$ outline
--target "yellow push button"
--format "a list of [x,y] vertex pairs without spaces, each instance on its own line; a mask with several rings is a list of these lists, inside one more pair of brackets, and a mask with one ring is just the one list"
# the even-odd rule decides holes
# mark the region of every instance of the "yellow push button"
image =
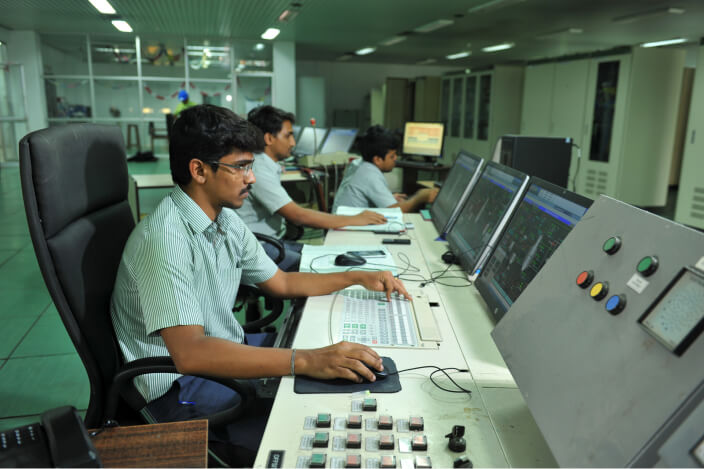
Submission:
[[590,292],[590,296],[596,301],[603,299],[608,293],[608,282],[598,282],[591,288]]

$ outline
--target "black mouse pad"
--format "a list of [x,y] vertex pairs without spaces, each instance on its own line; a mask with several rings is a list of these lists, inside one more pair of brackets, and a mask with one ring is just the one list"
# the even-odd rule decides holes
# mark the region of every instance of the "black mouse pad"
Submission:
[[295,376],[294,392],[298,394],[325,393],[350,393],[368,390],[373,393],[395,393],[401,390],[401,386],[395,363],[390,357],[382,357],[384,370],[391,374],[383,380],[379,380],[372,382],[355,383],[345,379],[322,380],[305,376]]

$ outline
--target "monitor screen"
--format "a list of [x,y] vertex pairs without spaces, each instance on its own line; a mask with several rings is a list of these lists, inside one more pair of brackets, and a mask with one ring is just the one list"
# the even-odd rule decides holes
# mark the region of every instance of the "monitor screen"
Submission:
[[430,209],[432,220],[439,234],[444,234],[450,231],[464,203],[471,192],[478,178],[479,173],[483,167],[484,161],[481,157],[461,151],[458,156],[433,204]]
[[293,135],[294,139],[297,141],[302,128],[300,125],[292,125]]
[[305,155],[313,155],[322,143],[327,129],[317,127],[314,129],[311,127],[304,127],[294,150],[296,154]]
[[358,131],[357,129],[349,128],[331,128],[321,147],[320,154],[340,152],[348,152],[354,142],[356,136]]
[[491,251],[495,247],[496,241],[527,185],[528,176],[523,173],[496,163],[490,162],[486,166],[472,192],[461,211],[454,226],[447,236],[452,251],[459,260],[461,265],[470,275],[479,274],[483,265]]
[[507,226],[492,255],[485,265],[481,277],[477,280],[476,285],[497,320],[501,318],[531,281],[574,226],[582,217],[591,205],[591,200],[537,178],[532,178],[526,193]]
[[406,122],[403,140],[403,154],[412,155],[416,155],[439,158],[442,154],[444,128],[444,124],[440,123]]

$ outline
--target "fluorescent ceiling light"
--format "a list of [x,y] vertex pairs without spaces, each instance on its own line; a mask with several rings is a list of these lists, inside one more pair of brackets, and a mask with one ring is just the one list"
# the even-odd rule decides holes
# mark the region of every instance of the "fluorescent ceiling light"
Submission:
[[211,51],[228,51],[230,47],[224,46],[219,46],[199,45],[189,45],[188,47],[187,45],[187,50],[192,51],[190,50],[197,51],[202,51],[208,49]]
[[555,36],[567,34],[582,34],[584,29],[580,28],[571,27],[569,28],[552,31],[538,35],[537,38],[540,39],[545,39],[552,38]]
[[290,21],[294,19],[299,13],[299,11],[295,9],[285,9],[279,16],[277,20],[279,22],[285,23]]
[[682,38],[677,38],[675,39],[658,41],[654,42],[650,42],[641,44],[641,47],[647,48],[663,46],[683,43],[687,41],[686,39]]
[[686,11],[681,8],[667,7],[654,9],[638,12],[613,18],[613,22],[622,24],[665,15],[672,14],[676,14],[681,15]]
[[476,13],[485,10],[497,8],[502,8],[508,6],[512,4],[519,3],[526,1],[527,0],[490,0],[475,6],[468,9],[468,13]]
[[261,38],[267,40],[271,40],[275,38],[279,35],[280,31],[279,29],[275,28],[268,28],[261,36]]
[[115,28],[122,32],[131,32],[133,31],[131,27],[126,21],[122,20],[113,20],[112,23]]
[[450,60],[454,60],[467,57],[471,55],[471,51],[465,51],[457,53],[448,55],[445,57]]
[[516,45],[513,43],[502,43],[504,44],[499,44],[482,48],[482,51],[487,52],[496,52],[512,48]]
[[262,43],[257,43],[254,47],[255,50],[260,51],[264,49],[265,47],[266,46]]
[[106,0],[88,0],[100,13],[105,14],[116,14],[115,10],[110,3]]
[[405,40],[406,40],[406,36],[395,36],[393,37],[381,42],[380,44],[384,46],[390,46],[401,42]]
[[436,63],[436,59],[432,58],[430,58],[423,60],[415,63],[418,65],[427,65],[431,64]]
[[412,30],[418,33],[427,33],[450,25],[454,23],[454,20],[440,19],[418,27]]
[[363,48],[356,51],[355,52],[356,55],[367,55],[372,53],[376,51],[376,48],[374,47],[365,47],[367,48]]

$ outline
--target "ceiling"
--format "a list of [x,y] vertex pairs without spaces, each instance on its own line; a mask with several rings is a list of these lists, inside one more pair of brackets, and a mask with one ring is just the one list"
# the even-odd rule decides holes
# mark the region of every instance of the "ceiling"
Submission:
[[[704,36],[704,0],[279,0],[110,0],[118,15],[132,26],[134,33],[118,33],[111,24],[110,18],[100,14],[85,0],[0,0],[0,27],[17,30],[30,29],[45,33],[92,33],[102,37],[129,38],[136,34],[145,37],[230,38],[256,40],[266,28],[275,27],[281,29],[280,40],[295,41],[297,60],[339,60],[404,64],[415,64],[431,58],[438,65],[472,68],[502,63],[522,62],[639,44],[644,42],[684,37],[693,45]],[[452,24],[428,33],[414,33],[413,29],[440,19],[452,20]],[[512,49],[493,53],[481,52],[482,47],[506,42],[516,43]],[[296,10],[297,16],[284,24],[276,19],[286,9]],[[376,52],[365,56],[349,55],[358,49],[371,46],[377,48]],[[470,50],[470,57],[451,61],[445,55]],[[401,42],[387,47],[380,43],[397,35],[407,37]],[[680,14],[667,13],[668,9],[685,10]]]

